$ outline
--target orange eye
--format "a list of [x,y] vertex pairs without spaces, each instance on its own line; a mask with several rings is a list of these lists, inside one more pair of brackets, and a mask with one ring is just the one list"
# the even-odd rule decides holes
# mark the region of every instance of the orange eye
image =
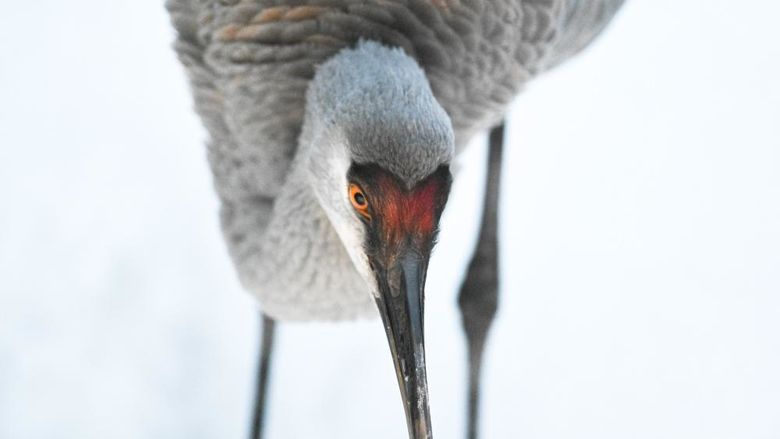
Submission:
[[353,207],[359,214],[367,219],[371,219],[370,215],[368,212],[368,202],[367,198],[360,187],[353,183],[349,185],[349,197]]

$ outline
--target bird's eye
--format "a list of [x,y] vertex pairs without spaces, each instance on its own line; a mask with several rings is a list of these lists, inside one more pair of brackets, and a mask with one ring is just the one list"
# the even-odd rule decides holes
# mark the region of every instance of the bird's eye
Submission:
[[353,207],[360,215],[367,219],[371,219],[370,215],[368,211],[368,202],[367,198],[361,188],[356,184],[353,183],[349,185],[349,197]]

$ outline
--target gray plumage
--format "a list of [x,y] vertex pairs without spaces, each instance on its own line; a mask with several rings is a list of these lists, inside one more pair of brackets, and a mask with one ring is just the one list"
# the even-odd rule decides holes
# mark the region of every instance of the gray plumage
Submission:
[[360,251],[360,231],[343,194],[348,160],[379,163],[412,184],[459,152],[473,135],[499,122],[509,102],[529,79],[573,56],[599,33],[624,1],[620,0],[332,0],[283,2],[258,0],[170,0],[166,3],[179,36],[174,46],[189,75],[198,112],[210,134],[208,155],[221,205],[221,220],[228,247],[244,286],[259,298],[265,312],[277,319],[340,319],[375,313],[372,297],[366,293],[366,261]]

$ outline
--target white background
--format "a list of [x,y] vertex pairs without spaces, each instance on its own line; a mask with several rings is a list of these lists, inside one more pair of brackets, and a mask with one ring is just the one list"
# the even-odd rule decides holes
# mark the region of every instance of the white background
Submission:
[[[501,307],[487,355],[482,426],[485,438],[780,438],[780,53],[779,6],[771,1],[633,0],[587,53],[531,84],[511,109],[501,218],[503,278]],[[193,113],[184,75],[171,50],[172,33],[162,6],[157,1],[47,1],[6,4],[0,19],[0,438],[240,438],[247,434],[257,339],[256,306],[238,286],[219,233],[216,202],[205,161],[204,132]],[[274,365],[268,438],[405,438],[403,413],[385,339],[377,320],[357,323],[282,325]],[[465,154],[429,273],[426,331],[435,437],[460,439],[464,423],[464,351],[454,297],[474,242],[482,184],[485,149],[482,138]]]

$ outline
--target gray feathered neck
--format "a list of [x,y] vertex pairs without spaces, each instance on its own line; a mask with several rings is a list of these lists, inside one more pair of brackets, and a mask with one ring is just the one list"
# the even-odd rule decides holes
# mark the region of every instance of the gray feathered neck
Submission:
[[434,97],[425,74],[415,61],[398,48],[388,48],[374,42],[362,41],[354,48],[343,50],[319,67],[309,88],[307,96],[307,119],[315,118],[332,137],[338,137],[353,161],[360,164],[375,163],[396,175],[410,187],[435,171],[439,166],[450,162],[454,152],[454,137],[450,119]]

